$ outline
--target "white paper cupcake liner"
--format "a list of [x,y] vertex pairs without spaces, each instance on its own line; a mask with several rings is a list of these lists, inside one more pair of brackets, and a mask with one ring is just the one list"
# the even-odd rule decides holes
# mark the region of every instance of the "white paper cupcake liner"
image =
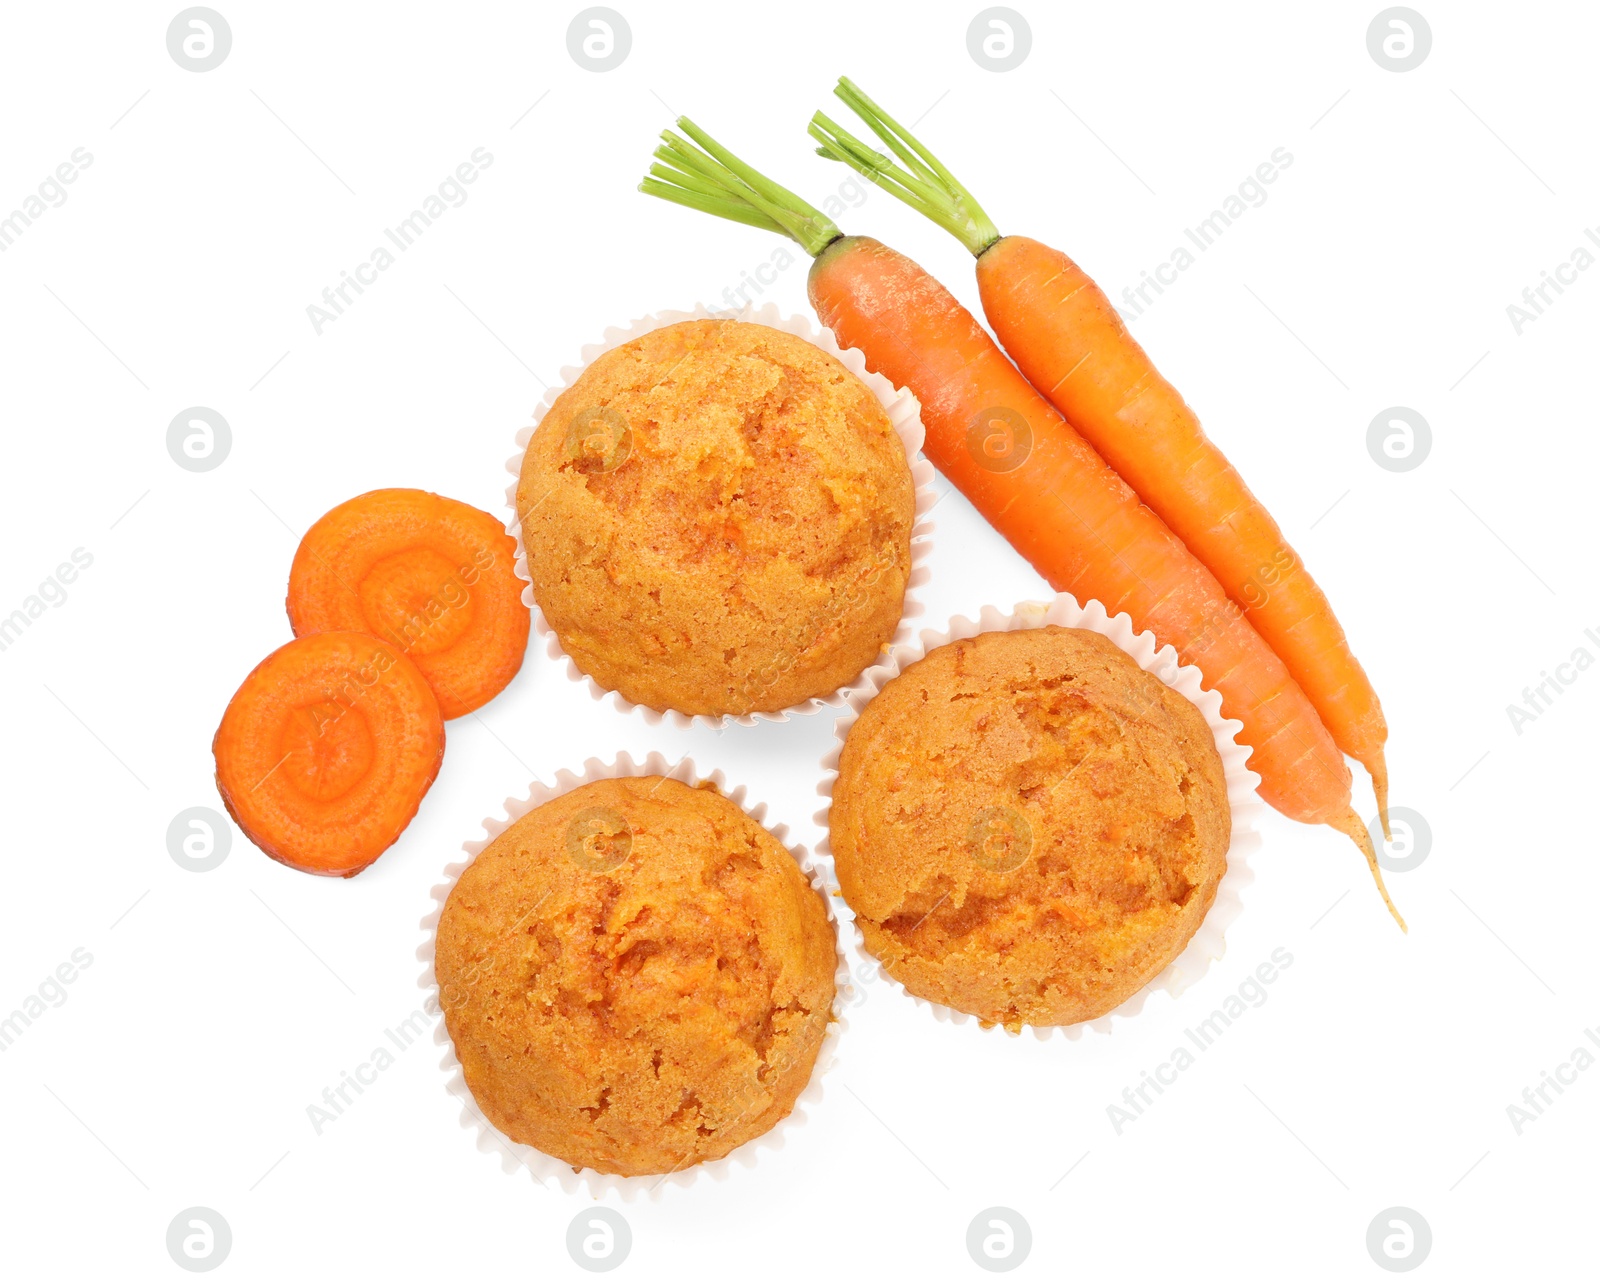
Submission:
[[[917,643],[900,645],[866,673],[868,689],[850,691],[847,712],[836,719],[836,744],[823,759],[819,793],[831,799],[845,739],[867,703],[899,673],[937,647],[986,632],[1033,629],[1051,624],[1094,631],[1110,639],[1144,669],[1190,700],[1204,715],[1222,760],[1232,819],[1232,831],[1225,872],[1210,910],[1183,951],[1162,971],[1125,1002],[1100,1018],[1068,1026],[1030,1027],[1039,1040],[1057,1033],[1075,1041],[1086,1027],[1109,1034],[1116,1019],[1138,1015],[1150,993],[1161,989],[1175,998],[1194,983],[1225,953],[1225,931],[1242,908],[1241,890],[1254,880],[1247,860],[1260,844],[1254,825],[1262,806],[1256,795],[1259,777],[1246,766],[1251,749],[1235,740],[1241,722],[1222,718],[1220,693],[1203,691],[1199,668],[1181,664],[1172,645],[1158,647],[1152,632],[1136,633],[1126,612],[1111,618],[1098,600],[1081,607],[1072,595],[1062,593],[1052,601],[1020,603],[1011,614],[986,605],[976,621],[957,615],[946,632],[923,630]],[[865,946],[864,937],[851,911],[849,932],[857,959],[901,991],[905,988]],[[974,1016],[913,995],[913,999],[941,1021],[982,1026]],[[826,856],[826,870],[835,892],[839,885],[826,833],[816,852]],[[827,832],[831,806],[816,813],[816,823]]]
[[831,1018],[809,1080],[790,1114],[762,1135],[748,1141],[723,1158],[664,1175],[621,1176],[573,1166],[502,1133],[485,1117],[469,1090],[441,1012],[432,1037],[445,1050],[440,1062],[450,1092],[461,1103],[461,1127],[476,1129],[478,1150],[499,1156],[503,1170],[514,1175],[525,1168],[538,1182],[555,1181],[568,1193],[583,1188],[597,1199],[612,1191],[628,1202],[642,1194],[657,1198],[667,1184],[689,1186],[704,1176],[720,1182],[728,1177],[734,1166],[753,1167],[761,1151],[781,1149],[789,1129],[806,1124],[806,1113],[823,1099],[822,1077],[835,1066],[837,1043],[847,1025],[844,1013],[851,1001],[850,974],[829,884],[802,846],[789,843],[786,825],[765,823],[766,805],[748,803],[744,786],[729,790],[720,770],[702,776],[687,756],[672,764],[657,752],[636,763],[625,751],[609,764],[593,758],[585,761],[581,775],[561,769],[550,786],[534,779],[526,796],[506,798],[503,814],[484,818],[485,838],[465,842],[466,859],[447,865],[443,881],[430,891],[436,905],[421,923],[426,936],[416,955],[424,963],[418,986],[429,992],[434,1009],[442,1007],[434,963],[437,928],[447,897],[466,868],[495,838],[528,812],[585,784],[604,779],[657,776],[675,779],[693,788],[707,780],[787,848],[814,890],[822,897],[836,941],[835,995]]
[[510,513],[508,530],[517,541],[516,573],[524,582],[523,600],[531,609],[536,633],[546,639],[548,656],[565,664],[569,680],[586,683],[595,700],[608,699],[623,713],[638,713],[652,726],[666,719],[680,728],[699,723],[720,729],[731,723],[753,724],[759,721],[782,721],[794,714],[812,714],[824,707],[842,707],[850,694],[865,689],[865,671],[849,686],[778,711],[716,716],[660,711],[635,704],[586,675],[562,648],[558,638],[534,598],[515,499],[523,460],[534,431],[555,402],[600,355],[658,328],[690,320],[733,320],[764,325],[801,338],[840,360],[879,399],[905,448],[914,485],[915,507],[910,542],[911,567],[900,622],[891,644],[908,642],[913,633],[912,619],[921,616],[924,607],[915,594],[928,580],[934,524],[925,518],[938,499],[932,465],[920,456],[925,434],[919,403],[909,390],[896,388],[884,375],[869,371],[861,350],[841,348],[833,333],[800,316],[782,317],[776,304],[770,302],[758,309],[749,306],[737,311],[709,309],[700,303],[693,311],[665,311],[638,319],[625,328],[608,327],[600,342],[582,347],[579,366],[562,367],[562,385],[550,388],[526,425],[516,435],[517,452],[506,463],[514,478],[506,491]]

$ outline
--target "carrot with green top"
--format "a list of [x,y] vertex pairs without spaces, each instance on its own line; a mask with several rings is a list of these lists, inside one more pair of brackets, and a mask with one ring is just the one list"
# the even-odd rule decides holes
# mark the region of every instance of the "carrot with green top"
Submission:
[[1359,845],[1388,904],[1370,838],[1350,803],[1350,774],[1342,755],[1291,674],[1209,572],[1017,370],[978,323],[939,283],[909,259],[869,237],[846,237],[822,212],[751,168],[684,118],[678,124],[693,142],[667,130],[641,191],[693,208],[791,237],[815,258],[807,282],[812,305],[844,346],[860,348],[868,365],[913,392],[921,402],[928,456],[1056,590],[1100,600],[1113,615],[1122,611],[1202,671],[1207,687],[1220,691],[1225,714],[1239,720],[1264,799],[1292,819],[1335,826]]
[[1361,762],[1372,778],[1380,819],[1388,834],[1387,728],[1381,705],[1327,599],[1264,506],[1256,499],[1175,388],[1161,376],[1102,291],[1068,255],[1024,236],[1001,236],[980,205],[934,156],[846,77],[835,91],[897,156],[900,163],[866,145],[819,111],[809,129],[823,155],[843,161],[956,236],[975,256],[984,315],[1016,365],[1217,578],[1290,671],[1343,752]]

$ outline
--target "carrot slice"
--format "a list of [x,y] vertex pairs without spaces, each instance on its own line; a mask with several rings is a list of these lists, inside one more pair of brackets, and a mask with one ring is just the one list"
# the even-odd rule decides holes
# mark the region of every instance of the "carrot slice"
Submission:
[[349,877],[369,866],[404,831],[436,776],[444,750],[443,723],[434,694],[417,666],[387,642],[356,632],[328,632],[291,641],[268,656],[248,675],[228,705],[213,743],[218,788],[229,812],[248,837],[272,858],[310,874]]
[[413,661],[432,686],[444,719],[453,719],[481,707],[503,689],[520,669],[528,640],[530,612],[522,602],[523,582],[514,574],[515,543],[496,518],[467,504],[416,489],[383,489],[363,494],[332,509],[307,531],[296,553],[290,573],[287,610],[297,637],[330,631],[362,631],[391,643]]

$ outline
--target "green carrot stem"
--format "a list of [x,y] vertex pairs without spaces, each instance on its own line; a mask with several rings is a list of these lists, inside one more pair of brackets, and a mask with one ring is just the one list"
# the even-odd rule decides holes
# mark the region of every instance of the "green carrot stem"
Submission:
[[836,225],[818,210],[793,193],[746,164],[684,116],[676,122],[692,142],[669,131],[662,131],[663,144],[654,153],[657,162],[638,188],[645,193],[738,222],[786,234],[813,256],[842,235]]
[[818,150],[823,154],[843,161],[925,215],[938,221],[955,216],[950,200],[942,188],[896,166],[890,158],[872,149],[819,110],[813,117],[807,132],[823,144]]
[[842,161],[952,233],[977,256],[999,237],[999,232],[982,207],[946,167],[911,134],[846,77],[841,77],[834,91],[898,157],[904,167],[859,140],[818,111],[807,131],[822,144],[821,153]]
[[670,162],[665,161],[650,165],[649,176],[700,194],[722,197],[725,189],[717,183],[694,172],[680,167]]
[[930,178],[937,178],[954,191],[959,191],[970,200],[970,196],[953,176],[909,131],[890,116],[847,77],[841,76],[834,92],[911,168]]
[[647,177],[638,186],[639,191],[691,208],[733,221],[786,235],[784,229],[760,212],[736,201],[708,196]]
[[663,145],[656,148],[653,155],[666,166],[689,176],[691,189],[700,189],[708,185],[724,195],[736,194],[751,201],[758,206],[761,202],[759,195],[734,172],[671,131],[662,131]]

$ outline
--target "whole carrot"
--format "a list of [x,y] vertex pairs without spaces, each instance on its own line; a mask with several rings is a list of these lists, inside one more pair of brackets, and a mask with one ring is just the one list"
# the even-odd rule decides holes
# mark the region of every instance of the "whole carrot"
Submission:
[[[640,190],[693,208],[791,236],[815,258],[807,281],[811,304],[844,345],[861,349],[871,367],[911,390],[921,401],[928,456],[1056,589],[1100,600],[1113,615],[1121,610],[1199,669],[1223,698],[1225,713],[1241,722],[1264,799],[1292,819],[1331,825],[1357,842],[1396,921],[1366,829],[1350,806],[1350,774],[1343,757],[1292,676],[1206,569],[1016,369],[970,313],[916,263],[869,237],[847,237],[819,211],[739,160],[685,118],[677,123],[700,147],[668,131]],[[995,439],[1028,444],[1027,468],[1016,468]]]
[[1388,833],[1387,727],[1380,702],[1324,595],[1271,516],[1223,454],[1206,436],[1196,415],[1141,348],[1103,292],[1067,254],[1023,236],[1001,236],[977,202],[935,157],[846,77],[835,91],[899,157],[903,165],[868,147],[819,111],[809,127],[823,154],[850,165],[957,236],[975,255],[984,314],[1018,367],[1216,577],[1288,668],[1342,751],[1360,761],[1370,774],[1384,832]]

